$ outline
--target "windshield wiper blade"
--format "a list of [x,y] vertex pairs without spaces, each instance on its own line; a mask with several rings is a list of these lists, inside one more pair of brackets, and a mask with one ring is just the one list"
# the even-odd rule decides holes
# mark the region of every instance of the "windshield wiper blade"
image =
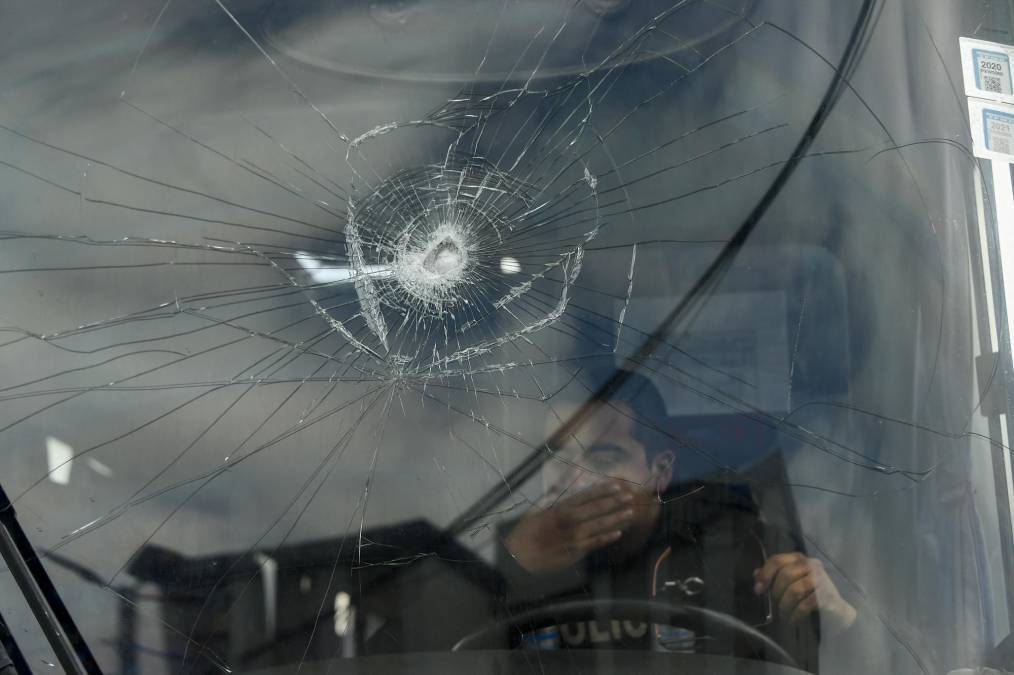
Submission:
[[0,614],[0,675],[19,675],[23,673],[32,673],[9,628],[2,614]]
[[76,675],[101,675],[102,671],[83,638],[16,517],[15,509],[0,485],[0,552],[57,658],[66,673]]

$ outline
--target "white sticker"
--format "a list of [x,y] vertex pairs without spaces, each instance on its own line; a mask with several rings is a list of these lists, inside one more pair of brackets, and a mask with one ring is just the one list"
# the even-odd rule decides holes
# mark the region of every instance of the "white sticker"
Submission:
[[974,155],[984,159],[997,160],[1010,163],[1014,161],[1014,105],[1010,105],[969,98],[969,111]]
[[1014,78],[1011,65],[1014,61],[1014,47],[1006,45],[967,38],[960,38],[960,42],[964,81],[966,95],[1006,103],[1014,103]]

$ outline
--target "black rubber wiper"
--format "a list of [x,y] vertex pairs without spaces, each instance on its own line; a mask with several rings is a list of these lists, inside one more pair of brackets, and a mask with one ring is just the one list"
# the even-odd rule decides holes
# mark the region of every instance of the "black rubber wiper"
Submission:
[[15,639],[2,615],[0,615],[0,675],[17,675],[31,672],[25,659],[19,648]]
[[[74,675],[101,675],[102,671],[77,627],[34,549],[18,522],[15,509],[0,485],[0,552],[19,588],[65,672]],[[15,645],[13,650],[7,649],[13,665],[19,672],[31,673]]]

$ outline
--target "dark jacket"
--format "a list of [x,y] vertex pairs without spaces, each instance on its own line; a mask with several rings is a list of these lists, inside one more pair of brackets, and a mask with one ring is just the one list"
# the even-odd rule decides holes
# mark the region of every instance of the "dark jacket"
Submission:
[[[732,484],[703,484],[691,487],[674,488],[665,495],[659,519],[647,542],[637,553],[620,559],[606,550],[593,553],[577,566],[555,575],[537,576],[527,573],[502,546],[498,561],[506,580],[505,607],[509,612],[518,612],[551,603],[590,598],[622,598],[690,604],[729,614],[769,635],[795,658],[802,668],[816,673],[820,632],[816,616],[794,627],[781,620],[768,595],[755,596],[752,573],[771,554],[804,550],[799,540],[791,535],[788,528],[765,522],[748,487]],[[687,632],[625,621],[593,621],[559,626],[561,648],[630,648],[688,651]],[[690,635],[690,651],[750,656],[745,644],[723,644],[698,631]]]

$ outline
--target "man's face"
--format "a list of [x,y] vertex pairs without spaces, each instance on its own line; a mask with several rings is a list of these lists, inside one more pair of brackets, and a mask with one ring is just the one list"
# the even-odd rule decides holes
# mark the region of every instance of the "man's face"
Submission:
[[647,448],[634,432],[637,425],[630,408],[625,403],[599,404],[575,435],[556,453],[556,457],[543,466],[543,480],[547,496],[569,495],[603,481],[612,479],[625,483],[631,488],[653,492],[663,489],[671,476],[672,452],[660,452],[649,462]]

